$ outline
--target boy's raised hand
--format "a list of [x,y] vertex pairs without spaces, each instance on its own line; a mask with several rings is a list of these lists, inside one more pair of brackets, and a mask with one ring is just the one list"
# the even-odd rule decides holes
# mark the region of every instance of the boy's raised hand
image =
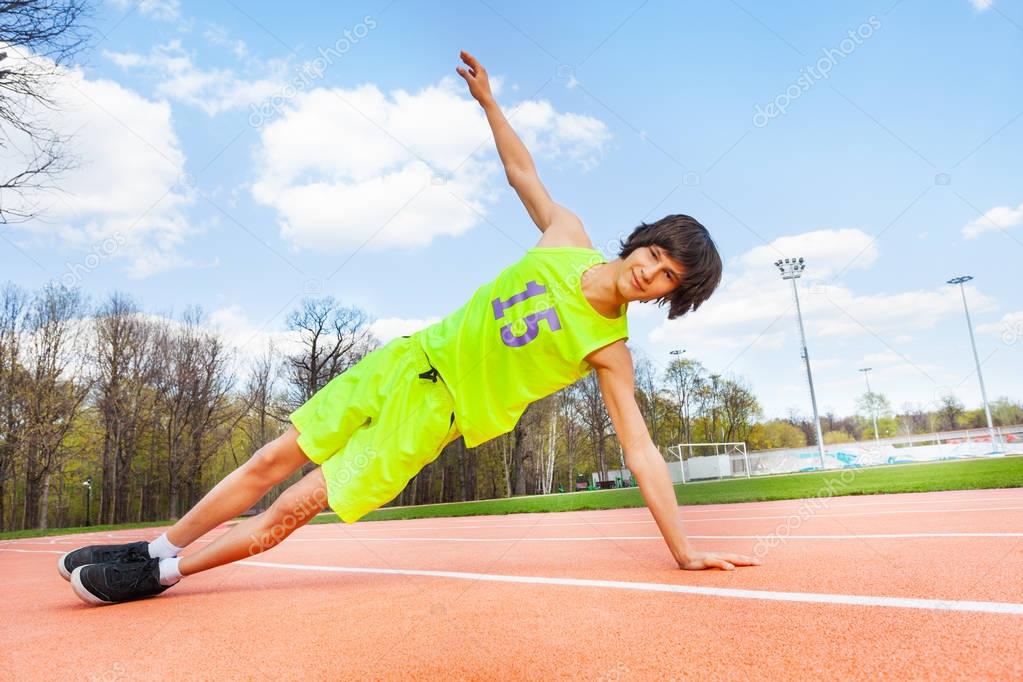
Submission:
[[692,551],[684,562],[679,561],[679,567],[684,570],[703,570],[711,568],[717,568],[725,570],[732,570],[737,566],[754,566],[762,564],[759,559],[749,557],[745,555],[731,553],[705,552]]
[[481,105],[493,98],[486,70],[477,59],[467,52],[463,50],[459,53],[462,60],[469,68],[459,67],[456,68],[456,72],[465,79],[469,87],[470,93]]

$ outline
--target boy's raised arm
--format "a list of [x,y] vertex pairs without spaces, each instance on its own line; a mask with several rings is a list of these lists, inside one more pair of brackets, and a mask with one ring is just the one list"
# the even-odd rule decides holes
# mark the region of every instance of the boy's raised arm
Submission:
[[542,233],[556,220],[578,220],[572,214],[555,203],[539,179],[532,157],[505,117],[492,94],[486,70],[472,54],[462,51],[461,57],[466,66],[456,68],[457,73],[466,80],[471,94],[484,110],[493,133],[498,152],[505,170],[508,182],[516,191],[530,216]]

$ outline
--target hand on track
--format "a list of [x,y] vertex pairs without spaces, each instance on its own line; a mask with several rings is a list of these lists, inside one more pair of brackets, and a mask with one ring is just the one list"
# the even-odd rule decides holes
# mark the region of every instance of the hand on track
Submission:
[[759,559],[740,554],[717,552],[691,552],[685,561],[679,561],[679,567],[684,570],[703,570],[711,568],[718,568],[724,570],[733,570],[737,566],[754,566],[762,564]]

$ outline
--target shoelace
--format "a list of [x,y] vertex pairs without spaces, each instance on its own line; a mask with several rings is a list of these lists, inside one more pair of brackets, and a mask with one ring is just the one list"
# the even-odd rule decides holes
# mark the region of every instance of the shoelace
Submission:
[[151,568],[149,568],[151,561],[158,561],[154,559],[146,559],[148,560],[134,562],[112,567],[111,570],[115,572],[111,582],[113,586],[131,590],[139,588],[147,580],[152,581],[153,577],[153,573]]
[[148,551],[141,550],[137,547],[131,547],[126,551],[118,549],[114,549],[105,551],[98,557],[98,563],[104,563],[115,560],[129,562],[140,561],[144,561],[149,559]]

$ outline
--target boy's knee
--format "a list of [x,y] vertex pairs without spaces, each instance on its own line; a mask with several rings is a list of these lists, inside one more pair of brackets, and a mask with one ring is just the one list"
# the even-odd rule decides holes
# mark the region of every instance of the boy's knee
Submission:
[[288,443],[282,436],[260,448],[250,459],[248,463],[252,474],[258,477],[265,485],[274,485],[286,479],[300,465],[288,451]]

